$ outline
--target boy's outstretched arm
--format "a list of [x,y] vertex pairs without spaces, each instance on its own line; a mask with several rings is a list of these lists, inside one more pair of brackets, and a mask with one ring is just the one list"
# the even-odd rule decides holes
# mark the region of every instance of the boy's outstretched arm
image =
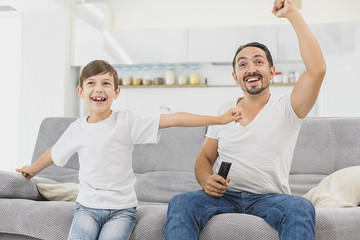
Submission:
[[231,108],[223,115],[219,116],[215,116],[199,115],[182,112],[175,113],[171,114],[161,114],[159,127],[160,129],[164,128],[173,127],[194,127],[214,125],[223,125],[233,121],[237,122],[243,118],[241,112],[240,108]]
[[37,174],[42,170],[48,167],[54,163],[51,157],[51,148],[50,148],[46,150],[42,155],[36,162],[29,166],[28,165],[16,170],[16,171],[20,173],[25,177],[29,179],[33,177]]

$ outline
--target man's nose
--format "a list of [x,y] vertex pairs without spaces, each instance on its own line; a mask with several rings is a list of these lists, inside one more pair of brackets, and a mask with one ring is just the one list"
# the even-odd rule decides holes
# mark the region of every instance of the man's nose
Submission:
[[254,62],[253,64],[252,62],[248,64],[248,71],[249,73],[253,73],[256,72],[256,68]]

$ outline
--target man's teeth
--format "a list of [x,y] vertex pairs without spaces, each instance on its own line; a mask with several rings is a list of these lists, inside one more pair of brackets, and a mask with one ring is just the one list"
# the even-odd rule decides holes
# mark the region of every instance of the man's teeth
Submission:
[[259,80],[259,78],[251,78],[247,80],[247,82],[251,82]]

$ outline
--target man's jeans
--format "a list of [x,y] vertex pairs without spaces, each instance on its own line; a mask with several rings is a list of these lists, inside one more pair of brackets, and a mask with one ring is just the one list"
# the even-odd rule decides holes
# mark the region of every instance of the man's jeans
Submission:
[[69,240],[94,240],[98,239],[109,240],[127,240],[130,236],[133,229],[135,225],[136,219],[136,208],[132,208],[120,210],[114,210],[98,209],[88,208],[76,202],[76,208],[68,239]]
[[288,239],[295,240],[310,240],[315,239],[315,210],[311,202],[302,197],[284,194],[254,194],[246,192],[233,192],[227,191],[222,198],[218,198],[212,197],[204,193],[204,191],[197,191],[195,192],[183,193],[175,196],[170,200],[168,208],[165,235],[165,240],[193,240],[198,239],[201,232],[212,216],[225,213],[243,213],[257,216],[262,218],[272,227],[278,231],[280,240]]

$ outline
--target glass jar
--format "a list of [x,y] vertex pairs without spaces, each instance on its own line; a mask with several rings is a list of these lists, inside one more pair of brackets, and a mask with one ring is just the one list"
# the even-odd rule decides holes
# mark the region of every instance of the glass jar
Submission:
[[194,65],[190,67],[191,69],[190,80],[190,84],[195,85],[200,84],[200,76],[198,72],[199,67],[196,65]]
[[294,71],[290,71],[288,75],[288,79],[290,83],[295,83],[295,72]]
[[179,66],[178,83],[182,85],[188,84],[188,67],[184,65],[180,65],[182,66]]
[[143,83],[141,68],[139,67],[133,67],[132,71],[133,73],[133,85],[138,86],[138,85],[142,85],[142,81]]
[[171,85],[175,84],[176,80],[175,82],[175,68],[171,66],[167,67],[166,66],[165,77],[165,81],[167,85]]
[[143,85],[152,85],[153,74],[152,73],[152,68],[148,66],[145,67],[144,66],[142,70],[143,74]]
[[275,74],[273,80],[274,83],[282,83],[283,81],[282,72],[275,72]]
[[163,68],[162,66],[156,66],[154,70],[154,84],[156,85],[160,85],[164,84]]
[[123,69],[120,67],[115,67],[116,73],[117,71],[118,79],[118,85],[122,85],[122,81]]
[[124,67],[123,70],[123,76],[122,81],[123,79],[122,83],[124,86],[128,86],[132,84],[132,80],[131,71],[130,67]]

